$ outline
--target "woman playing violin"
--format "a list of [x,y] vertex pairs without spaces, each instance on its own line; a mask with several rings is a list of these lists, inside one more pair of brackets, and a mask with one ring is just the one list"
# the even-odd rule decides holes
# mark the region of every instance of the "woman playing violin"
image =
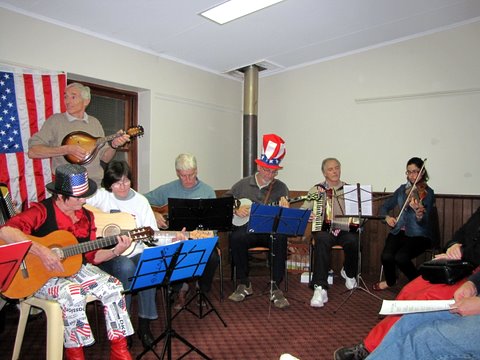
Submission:
[[[430,214],[435,202],[434,191],[426,184],[429,178],[422,159],[413,156],[407,163],[406,167],[407,183],[400,186],[391,197],[385,201],[380,210],[380,216],[385,215],[385,221],[391,229],[386,241],[381,257],[385,275],[385,280],[374,284],[373,289],[379,291],[395,285],[397,280],[396,273],[396,267],[411,281],[419,275],[418,271],[412,260],[431,247],[432,239],[431,230],[429,222]],[[396,207],[400,208],[399,216],[395,217],[387,215]]]

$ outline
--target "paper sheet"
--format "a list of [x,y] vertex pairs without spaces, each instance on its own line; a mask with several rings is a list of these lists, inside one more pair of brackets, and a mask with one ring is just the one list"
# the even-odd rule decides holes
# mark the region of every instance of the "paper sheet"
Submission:
[[451,305],[455,302],[452,298],[451,300],[383,300],[382,306],[379,314],[383,315],[404,314],[422,312],[449,310]]
[[[345,214],[348,215],[358,216],[358,192],[357,185],[344,185],[345,210]],[[360,192],[361,210],[363,216],[372,216],[372,185],[360,185]]]

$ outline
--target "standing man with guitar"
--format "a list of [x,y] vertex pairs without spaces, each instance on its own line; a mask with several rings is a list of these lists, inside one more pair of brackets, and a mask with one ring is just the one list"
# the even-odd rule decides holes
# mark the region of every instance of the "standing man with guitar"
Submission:
[[[254,202],[264,204],[276,202],[283,207],[290,207],[287,199],[289,191],[287,186],[281,181],[276,179],[279,169],[283,168],[279,165],[286,153],[284,140],[276,134],[268,134],[263,136],[263,149],[261,157],[256,160],[258,173],[239,180],[224,196],[233,196],[237,199],[248,199],[247,203]],[[236,267],[236,276],[239,284],[234,292],[228,298],[233,301],[240,302],[253,293],[253,289],[248,276],[248,249],[255,246],[270,247],[270,234],[256,234],[248,233],[248,220],[250,213],[250,205],[241,205],[234,210],[234,217],[247,220],[241,226],[234,226],[230,236],[230,247],[233,260]],[[278,286],[284,277],[287,252],[287,235],[276,235],[273,244],[273,279],[275,286],[271,300],[277,308],[289,307],[289,303]]]
[[[26,268],[19,270],[23,276],[34,277],[37,272],[49,272],[46,283],[40,283],[34,295],[40,298],[57,301],[62,309],[63,321],[65,326],[64,337],[65,354],[67,359],[84,360],[83,347],[91,345],[95,342],[85,311],[87,295],[92,294],[103,302],[106,327],[111,346],[111,359],[131,359],[125,337],[134,333],[125,304],[125,298],[122,293],[123,287],[119,281],[91,263],[100,263],[112,259],[129,247],[132,240],[128,235],[117,236],[116,246],[108,250],[100,250],[95,253],[86,253],[84,257],[79,254],[78,268],[70,264],[78,259],[64,257],[65,253],[57,246],[56,251],[42,244],[40,237],[52,236],[58,229],[72,235],[82,244],[96,239],[96,229],[93,213],[83,208],[87,197],[91,196],[97,189],[95,182],[89,180],[86,169],[82,166],[74,164],[67,164],[57,167],[55,174],[55,181],[45,186],[54,196],[39,203],[33,203],[29,209],[12,217],[0,229],[0,238],[9,243],[33,240],[29,255],[36,261],[41,260],[39,268],[30,267],[26,258]],[[59,236],[55,243],[61,245],[63,237]],[[29,238],[32,234],[36,239]]]
[[[99,149],[95,157],[91,157],[90,152],[80,145],[82,143],[63,144],[63,140],[71,133],[81,131],[93,137],[104,137],[104,130],[99,120],[92,116],[88,115],[85,111],[90,102],[91,97],[90,88],[79,83],[71,83],[65,88],[64,96],[66,112],[54,114],[46,120],[41,129],[30,138],[28,143],[29,147],[28,156],[33,159],[41,159],[52,158],[52,171],[54,171],[59,165],[69,163],[65,157],[70,157],[79,159],[77,163],[84,164],[88,171],[89,176],[99,187],[103,174],[103,169],[100,162],[109,163],[115,155],[117,149],[125,145],[129,141],[130,136],[121,132],[107,145]],[[89,159],[88,163],[83,163],[82,159]]]
[[358,235],[355,231],[359,228],[349,223],[350,218],[340,217],[345,215],[345,201],[343,197],[343,188],[345,184],[341,179],[341,163],[335,158],[325,158],[322,163],[322,172],[326,180],[314,186],[309,190],[309,194],[319,193],[320,197],[319,201],[305,201],[301,209],[311,209],[312,233],[314,241],[314,265],[311,285],[315,291],[309,305],[313,307],[323,307],[328,300],[328,273],[330,266],[330,258],[332,246],[342,245],[345,255],[344,266],[341,271],[341,276],[346,280],[345,285],[349,290],[357,286],[356,278],[358,270]]
[[[182,153],[177,156],[175,160],[175,169],[178,179],[162,185],[145,194],[145,196],[151,205],[160,207],[166,209],[162,212],[168,213],[168,198],[191,199],[212,199],[217,197],[212,187],[202,181],[198,177],[198,170],[196,157],[188,153]],[[210,291],[216,269],[219,263],[219,256],[217,251],[213,251],[209,259],[203,275],[199,281],[199,286],[201,291],[206,294]],[[187,293],[189,289],[188,284],[184,283],[183,286],[174,285],[174,292],[178,294],[178,300],[175,306],[176,309],[182,308],[186,301]],[[164,229],[168,227],[167,221],[161,213],[156,211],[155,216],[159,227]]]

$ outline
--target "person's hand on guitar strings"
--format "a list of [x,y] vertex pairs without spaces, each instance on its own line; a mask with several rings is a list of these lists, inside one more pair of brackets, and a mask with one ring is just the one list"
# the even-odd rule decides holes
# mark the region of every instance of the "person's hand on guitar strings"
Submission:
[[288,197],[281,197],[279,201],[279,206],[282,207],[289,208],[290,204],[287,198]]
[[183,227],[181,231],[182,232],[177,232],[175,237],[174,241],[178,241],[187,240],[188,238],[187,234],[186,233],[186,227]]
[[61,261],[60,255],[51,249],[39,243],[33,242],[32,246],[32,250],[35,255],[39,256],[43,264],[47,271],[52,272],[64,272],[64,267]]
[[130,141],[130,136],[122,130],[120,130],[116,133],[120,135],[122,135],[117,137],[111,141],[111,147],[115,149],[119,148],[123,146],[128,142]]
[[157,223],[157,226],[161,229],[167,229],[168,227],[168,226],[167,222],[162,214],[158,212],[154,211],[154,215]]
[[242,218],[248,217],[250,215],[250,211],[251,205],[241,205],[241,206],[235,209],[234,210],[234,214]]
[[113,251],[115,252],[113,253],[119,255],[121,254],[131,246],[132,240],[129,236],[125,235],[120,235],[118,236],[117,237],[118,243],[115,247]]

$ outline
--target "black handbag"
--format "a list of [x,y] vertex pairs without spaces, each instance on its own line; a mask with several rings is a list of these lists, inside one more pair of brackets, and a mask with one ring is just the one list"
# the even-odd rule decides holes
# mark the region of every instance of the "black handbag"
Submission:
[[437,260],[431,260],[426,262],[421,265],[419,270],[422,277],[426,280],[433,284],[447,284],[451,285],[473,273],[474,267],[473,265],[466,261],[461,260],[439,259]]

